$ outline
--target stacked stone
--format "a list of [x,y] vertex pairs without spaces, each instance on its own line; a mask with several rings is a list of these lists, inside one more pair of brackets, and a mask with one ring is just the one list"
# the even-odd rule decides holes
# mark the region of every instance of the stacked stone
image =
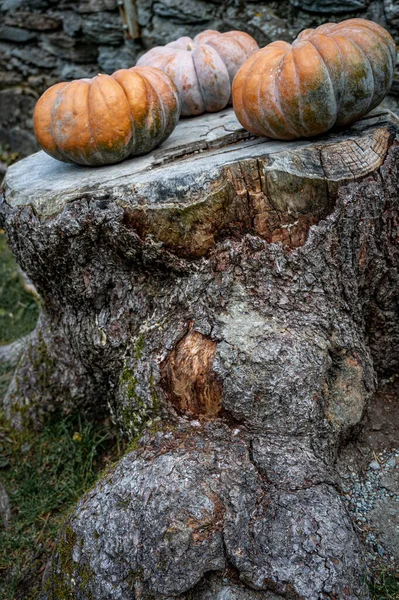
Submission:
[[[33,133],[31,116],[35,102],[49,86],[59,81],[93,76],[100,71],[107,73],[134,65],[139,55],[152,46],[165,44],[182,35],[192,36],[205,29],[229,30],[238,29],[249,32],[262,46],[277,39],[291,41],[303,28],[316,26],[326,21],[354,17],[368,18],[385,26],[399,43],[399,5],[393,0],[283,0],[276,1],[228,0],[111,0],[0,0],[0,144],[25,155],[37,150],[37,145]],[[135,6],[140,36],[137,40],[126,39],[124,25],[118,4]],[[398,100],[388,99],[388,106],[395,109],[399,104],[399,75],[392,89]]]

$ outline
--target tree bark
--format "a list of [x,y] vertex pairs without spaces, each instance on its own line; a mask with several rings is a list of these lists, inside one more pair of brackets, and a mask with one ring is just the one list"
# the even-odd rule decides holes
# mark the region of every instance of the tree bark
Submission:
[[61,164],[40,153],[12,166],[7,175],[2,217],[12,249],[42,297],[41,318],[6,396],[7,415],[17,425],[39,424],[48,410],[110,410],[118,425],[132,438],[144,434],[136,450],[125,457],[79,504],[61,535],[43,598],[70,598],[183,600],[282,598],[314,600],[368,598],[360,545],[341,499],[334,464],[339,446],[358,428],[379,377],[397,373],[399,359],[398,262],[398,120],[388,111],[376,110],[348,129],[305,141],[285,143],[253,138],[241,129],[230,109],[220,113],[182,121],[169,140],[150,155],[110,167],[91,169]]

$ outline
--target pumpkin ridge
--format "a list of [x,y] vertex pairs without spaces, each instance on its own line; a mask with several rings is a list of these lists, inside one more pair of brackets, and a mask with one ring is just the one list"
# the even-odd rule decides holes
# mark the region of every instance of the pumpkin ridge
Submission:
[[[136,143],[136,129],[133,116],[132,110],[129,110],[129,117],[131,128],[131,137],[129,143],[127,147],[128,148],[128,152],[127,156],[130,156],[134,150]],[[125,96],[129,106],[131,109],[130,101],[127,94],[123,84],[124,83],[119,81],[114,78],[114,73],[110,76],[113,77],[118,84],[121,88]],[[137,73],[138,76],[143,80],[142,76]]]
[[[245,66],[241,67],[234,78],[232,85],[232,97],[239,98],[238,102],[241,107],[241,113],[242,119],[241,123],[246,127],[248,124],[249,119],[247,111],[244,105],[243,99],[247,74],[250,67],[248,66],[253,64],[256,60],[256,53],[246,60]],[[246,125],[242,122],[244,121]]]
[[56,109],[60,101],[60,96],[62,91],[63,94],[65,90],[69,87],[72,82],[69,82],[68,84],[57,93],[57,97],[55,102],[52,107],[51,112],[51,116],[50,125],[51,135],[55,142],[56,147],[57,151],[60,155],[64,157],[65,162],[66,162],[70,163],[71,161],[68,157],[66,153],[61,149],[60,148],[54,137],[54,124],[53,122],[55,109]]
[[[241,49],[245,52],[246,50],[245,46],[241,43],[239,38],[234,37],[230,38],[232,39],[239,45]],[[230,32],[225,32],[228,33]]]
[[[391,53],[391,48],[389,44],[389,38],[392,37],[388,34],[389,37],[386,36],[380,31],[368,26],[368,24],[361,24],[356,27],[360,30],[365,30],[364,33],[371,37],[375,40],[377,40],[377,46],[383,48],[389,60],[390,66],[393,70],[396,64],[396,54]],[[348,37],[351,38],[351,34],[349,32]],[[343,28],[345,32],[345,28]],[[360,48],[359,44],[357,44]],[[362,47],[363,53],[364,51]]]
[[395,43],[392,37],[387,30],[379,26],[376,28],[376,23],[367,20],[361,19],[350,19],[344,22],[345,26],[344,28],[343,23],[338,24],[344,31],[349,26],[354,23],[354,27],[361,29],[366,30],[367,33],[371,32],[376,35],[379,40],[383,41],[388,48],[391,59],[391,66],[395,68],[396,62],[396,54]]
[[[198,82],[198,86],[195,91],[198,91],[199,98],[202,104],[200,113],[205,111],[205,103],[203,98],[202,91],[199,84],[197,72],[195,66],[192,52],[189,52],[189,59],[191,65],[192,63],[192,68],[195,75],[195,82]],[[190,116],[191,114],[201,114],[196,111],[195,113],[191,113],[188,107],[189,105],[184,97],[183,90],[181,90],[180,94],[182,102],[182,110],[183,116]],[[172,55],[169,60],[165,64],[166,67],[171,61],[175,59],[175,56]],[[179,64],[180,69],[178,74],[180,74],[183,68],[183,64]],[[177,81],[181,78],[177,77]],[[184,50],[185,54],[188,51]],[[191,97],[191,101],[193,100]]]
[[373,105],[373,100],[375,96],[376,92],[379,92],[376,89],[375,73],[374,66],[370,60],[367,54],[354,40],[350,39],[350,40],[354,45],[358,47],[370,67],[372,75],[373,92],[374,93],[370,94],[370,99],[366,112],[366,114],[373,108],[372,103]]
[[165,111],[164,103],[162,102],[158,92],[157,88],[153,86],[150,81],[150,85],[153,89],[156,97],[159,102],[161,107],[162,121],[162,129],[161,127],[162,133],[161,138],[163,137],[166,127],[166,123],[167,121]]
[[[295,55],[296,54],[292,53],[294,69],[295,77],[295,83],[296,89],[300,89],[300,80],[298,72],[297,65],[295,59]],[[301,125],[302,125],[303,119],[303,114],[302,107],[298,101],[298,103],[299,119],[298,119]],[[290,127],[290,115],[288,110],[288,117],[285,110],[284,114],[283,112],[285,119],[289,124]],[[296,127],[294,126],[294,130],[296,134],[302,137],[302,132],[298,131]]]
[[[373,97],[369,92],[362,97],[355,93],[359,94],[362,89],[359,78],[359,73],[353,68],[351,68],[350,62],[345,53],[345,46],[348,44],[358,53],[362,56],[363,65],[368,67],[370,76],[367,80],[370,84],[372,80],[373,94],[376,88],[374,74],[369,60],[364,61],[364,54],[358,44],[347,36],[337,34],[335,37],[336,44],[340,47],[341,53],[344,58],[345,91],[337,115],[336,123],[339,125],[348,125],[370,110],[370,102]],[[354,97],[352,106],[348,109],[348,99],[351,92]],[[362,106],[361,101],[367,100],[367,104]]]
[[[326,63],[322,55],[319,51],[317,47],[312,43],[311,39],[309,39],[309,42],[320,57],[324,70],[327,74],[328,79],[333,97],[334,97],[335,107],[335,114],[336,116],[338,112],[337,99],[336,101],[335,91],[333,83],[330,72]],[[335,123],[337,119],[335,118],[334,124]]]
[[[192,65],[193,72],[195,76],[194,79],[196,91],[198,92],[199,99],[201,103],[201,112],[205,112],[206,108],[201,87],[199,83],[197,70],[195,64],[192,51],[190,53],[189,57],[190,61],[190,65]],[[190,116],[191,112],[187,107],[185,111],[185,116]],[[184,95],[183,92],[181,95],[183,100]],[[180,74],[183,68],[181,65]],[[192,114],[198,114],[198,111]],[[183,102],[188,106],[186,101]]]
[[[383,47],[385,51],[386,50],[387,50],[386,40],[378,35],[378,33],[371,29],[367,30],[367,35],[373,38],[374,40],[377,39],[377,42],[381,40],[384,42],[382,44],[381,41],[378,45]],[[361,45],[354,40],[350,35],[346,36],[366,55],[366,54],[364,50]],[[388,52],[385,52],[391,64],[391,66],[396,66],[391,63],[392,56],[388,48]]]
[[[223,58],[219,53],[217,49],[217,48],[214,47],[211,42],[212,42],[212,38],[208,40],[207,40],[206,44],[201,44],[204,46],[208,46],[217,53],[220,58],[225,66],[227,71],[227,66]],[[218,36],[214,36],[212,37],[216,37]],[[225,34],[220,34],[223,35]],[[231,80],[230,83],[231,85]],[[230,80],[230,77],[229,78]]]
[[52,109],[57,98],[61,92],[68,84],[68,82],[61,82],[54,85],[43,94],[43,101],[39,106],[35,106],[33,117],[33,121],[35,132],[38,130],[37,140],[42,148],[47,148],[48,153],[54,158],[64,162],[66,161],[66,157],[59,152],[54,137],[52,125]]
[[[91,107],[91,98],[92,94],[90,93],[92,89],[91,83],[90,86],[89,92],[87,98],[87,107],[88,119],[88,123],[93,147],[94,147],[95,154],[96,156],[98,152],[98,148],[93,129],[90,117],[89,118]],[[86,164],[85,158],[84,160],[85,164]]]
[[166,127],[166,120],[164,103],[163,103],[155,86],[147,79],[146,78],[147,85],[151,88],[152,92],[153,95],[160,105],[161,111],[161,123],[159,128],[160,132],[157,137],[157,144],[158,146],[159,142],[163,137]]
[[[78,155],[81,160],[85,160],[84,161],[86,165],[86,160],[83,154],[83,150],[82,149],[78,151]],[[77,101],[77,97],[75,94],[74,99],[73,106],[76,105]],[[89,87],[87,97],[88,98],[90,94],[90,89],[91,87],[89,83]],[[87,107],[85,110],[87,115],[88,115],[87,111]],[[89,119],[86,120],[89,122]]]
[[[204,73],[201,69],[198,79],[200,86],[204,86],[202,89],[205,100],[205,104],[207,112],[216,112],[226,107],[230,101],[231,93],[231,81],[229,72],[227,66],[219,52],[208,44],[206,43],[198,47],[197,52],[193,51],[193,62],[197,70],[196,60],[207,54],[208,60],[211,60],[213,65],[211,81],[213,80],[213,84],[208,85],[208,93],[205,92],[207,84],[206,77],[204,78]],[[228,95],[226,92],[228,88]]]
[[79,80],[75,80],[63,89],[62,97],[58,96],[56,101],[53,106],[52,117],[54,136],[56,143],[62,154],[67,157],[67,162],[72,162],[76,159],[71,157],[80,156],[79,151],[76,152],[73,143],[71,149],[71,141],[82,137],[82,133],[79,133],[80,126],[76,132],[77,125],[76,116],[82,117],[82,110],[79,110],[79,103],[77,102],[81,96],[73,92],[79,84]]
[[[148,100],[148,104],[145,115],[145,122],[146,126],[145,129],[146,143],[151,142],[151,134],[149,137],[148,134],[150,128],[148,125],[149,120],[156,114],[155,100],[155,96],[153,87],[148,80],[144,75],[143,80]],[[155,139],[157,140],[156,145],[158,144],[159,135],[157,135]]]
[[[168,87],[172,94],[175,101],[175,105],[179,112],[179,116],[180,118],[181,105],[180,98],[176,87],[174,83],[170,77],[166,75],[163,71],[159,70],[156,74]],[[172,132],[176,125],[176,119],[171,119],[172,113],[166,112],[164,116],[165,116],[165,123],[163,137],[167,131],[168,136]],[[153,67],[147,67],[152,71],[153,71]]]
[[203,106],[205,111],[206,111],[206,104],[205,100],[202,86],[199,78],[198,73],[196,66],[195,61],[191,53],[192,63],[193,61],[193,66],[196,78],[196,79],[198,82],[198,87],[200,94]]
[[[254,60],[254,61],[248,70],[242,87],[242,95],[247,84],[249,84],[249,80],[253,70],[258,60],[263,58],[263,52],[258,58]],[[260,120],[256,114],[253,116],[248,113],[247,107],[243,105],[243,109],[249,121],[255,119],[256,123],[261,126]],[[260,104],[261,101],[259,92],[260,92],[261,81],[259,81],[257,91],[257,100]]]
[[[299,135],[295,128],[287,117],[286,117],[282,108],[281,98],[280,91],[278,83],[278,73],[281,68],[284,59],[286,55],[286,52],[282,57],[276,69],[276,75],[273,79],[274,86],[275,90],[275,96],[278,108],[282,117],[285,121],[285,125],[289,132],[294,135]],[[275,132],[275,129],[272,127],[270,127],[270,122],[269,125],[270,129]]]
[[[264,52],[259,51],[259,55],[257,59],[254,60],[247,73],[242,87],[242,95],[244,92],[245,88],[249,83],[249,79],[251,78],[252,74],[255,69],[258,62],[262,63],[263,59]],[[255,120],[255,121],[262,131],[263,127],[260,119],[260,115],[256,114],[249,113],[245,105],[243,103],[243,108],[247,117],[249,121]],[[261,80],[259,80],[257,91],[257,101],[260,105],[261,101],[260,94]],[[268,124],[271,131],[273,131],[273,127]],[[282,58],[283,60],[284,54]],[[281,60],[279,64],[280,66]]]
[[[107,103],[108,97],[105,93],[102,86],[100,84],[98,87],[100,94],[104,100],[105,105],[108,112],[111,113],[113,112],[113,107]],[[117,162],[119,162],[127,158],[129,156],[126,146],[122,155]],[[96,149],[96,154],[101,155],[100,147],[94,136],[95,145]],[[118,82],[111,76],[105,76],[111,78],[117,84],[120,89],[122,89]],[[132,130],[130,133],[129,145],[130,144],[130,140],[132,136]],[[105,150],[110,151],[110,147]],[[92,81],[96,80],[96,76]],[[126,98],[126,95],[123,91],[123,93]],[[130,115],[129,118],[130,121]]]
[[[341,63],[341,67],[340,78],[342,82],[342,90],[334,91],[336,102],[336,106],[337,108],[335,124],[337,121],[338,115],[341,109],[342,99],[337,100],[337,95],[338,91],[345,91],[346,83],[346,72],[344,67],[345,63],[344,57],[342,53],[341,47],[337,43],[333,35],[327,37],[332,40],[339,54]],[[373,78],[373,91],[374,89],[374,76]],[[324,35],[326,34],[321,34]]]
[[380,103],[380,99],[373,107],[373,99],[377,90],[377,99],[378,97],[378,91],[375,84],[376,80],[375,75],[375,70],[373,62],[369,58],[367,54],[357,42],[348,36],[347,39],[359,50],[366,60],[369,65],[371,69],[372,76],[373,82],[373,95],[370,94],[370,100],[366,112],[363,114],[367,114],[373,108]]
[[[176,103],[176,104],[179,108],[180,104],[180,98],[176,87],[171,78],[167,77],[166,76],[165,81],[171,90],[175,99]],[[164,72],[161,72],[165,75],[167,75],[163,73]]]

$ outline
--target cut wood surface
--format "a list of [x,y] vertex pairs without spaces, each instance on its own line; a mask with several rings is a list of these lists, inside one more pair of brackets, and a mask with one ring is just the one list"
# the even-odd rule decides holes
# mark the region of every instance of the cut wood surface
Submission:
[[169,203],[184,204],[192,201],[190,184],[202,185],[205,191],[210,183],[219,177],[220,169],[239,160],[266,158],[273,164],[276,160],[276,167],[297,175],[334,181],[349,180],[364,175],[380,165],[387,151],[389,140],[388,126],[398,122],[398,117],[388,110],[375,110],[347,130],[301,141],[283,142],[254,137],[243,129],[231,108],[215,114],[205,114],[195,118],[182,119],[168,140],[150,154],[125,161],[117,165],[93,168],[87,168],[56,161],[41,151],[10,167],[7,173],[6,182],[7,202],[14,206],[31,203],[43,216],[53,214],[62,209],[63,205],[87,192],[95,193],[98,198],[104,197],[128,203],[133,206],[141,205],[141,201],[161,209],[157,188],[147,196],[147,185],[157,183],[173,190],[173,186],[183,182],[185,177],[191,177],[186,183],[186,189],[176,190],[175,195],[168,199]]
[[170,138],[151,154],[103,168],[89,168],[61,163],[40,152],[11,167],[6,178],[7,203],[14,207],[28,204],[34,208],[37,215],[54,216],[73,200],[86,197],[98,200],[113,201],[126,211],[126,217],[142,237],[148,234],[184,255],[204,255],[215,242],[215,237],[236,227],[256,233],[271,242],[280,241],[293,247],[303,244],[310,226],[327,214],[339,183],[360,178],[379,167],[387,152],[397,117],[389,111],[375,111],[346,131],[299,142],[279,142],[253,137],[240,126],[231,108],[220,113],[182,120]]
[[51,410],[109,414],[137,446],[83,498],[62,530],[42,599],[70,598],[184,600],[281,598],[303,600],[368,600],[362,547],[341,499],[335,464],[341,446],[359,429],[379,377],[389,377],[399,372],[399,262],[398,213],[399,120],[387,110],[376,110],[345,131],[334,131],[311,140],[280,142],[251,137],[239,125],[230,109],[219,113],[181,121],[169,140],[150,154],[114,166],[90,169],[59,163],[40,152],[9,168],[0,215],[12,249],[41,296],[41,318],[27,345],[5,399],[5,411],[16,427],[39,426]]

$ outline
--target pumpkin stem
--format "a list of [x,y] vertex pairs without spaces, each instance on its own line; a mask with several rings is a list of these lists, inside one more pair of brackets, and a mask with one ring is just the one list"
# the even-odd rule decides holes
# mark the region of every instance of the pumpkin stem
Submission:
[[195,47],[193,44],[189,43],[188,45],[187,43],[186,50],[188,51],[192,51],[196,48]]

